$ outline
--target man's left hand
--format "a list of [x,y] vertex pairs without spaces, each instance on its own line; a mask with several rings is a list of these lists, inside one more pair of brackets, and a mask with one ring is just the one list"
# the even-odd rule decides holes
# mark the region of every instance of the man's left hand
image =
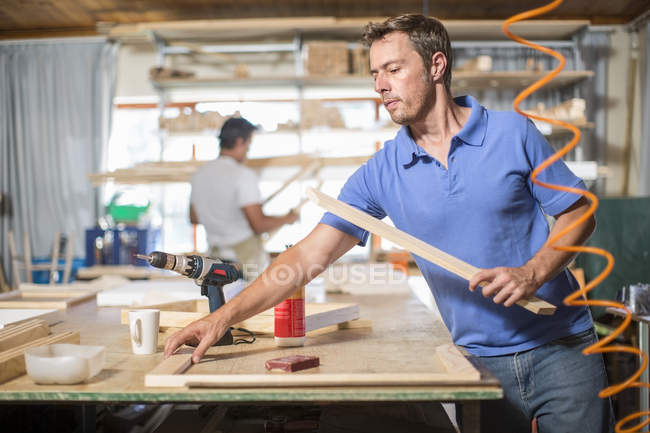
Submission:
[[471,278],[469,285],[470,291],[474,291],[479,284],[482,283],[482,293],[484,297],[492,297],[493,301],[498,304],[502,303],[507,307],[514,305],[517,301],[528,298],[534,295],[541,285],[535,277],[535,273],[533,269],[525,265],[517,268],[507,267],[500,267],[481,270]]

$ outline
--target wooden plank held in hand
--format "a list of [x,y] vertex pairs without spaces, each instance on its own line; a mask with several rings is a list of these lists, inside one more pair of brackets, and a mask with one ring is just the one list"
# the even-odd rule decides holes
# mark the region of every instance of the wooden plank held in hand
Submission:
[[[312,188],[308,188],[306,193],[308,197],[318,205],[330,212],[360,227],[386,239],[413,253],[426,259],[448,271],[468,280],[479,271],[479,269],[457,258],[438,249],[415,237],[394,227],[390,226],[375,218],[351,206]],[[536,314],[547,315],[553,314],[557,308],[553,305],[536,297],[516,301],[518,305]]]

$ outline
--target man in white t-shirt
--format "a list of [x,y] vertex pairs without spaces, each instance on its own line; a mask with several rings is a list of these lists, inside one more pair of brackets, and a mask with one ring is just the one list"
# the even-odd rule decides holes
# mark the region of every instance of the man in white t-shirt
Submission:
[[220,132],[220,154],[218,158],[207,163],[196,172],[191,181],[190,219],[193,224],[202,224],[205,228],[211,256],[236,261],[243,265],[246,279],[253,278],[264,270],[269,263],[260,234],[294,222],[298,219],[298,215],[292,211],[283,216],[267,216],[262,209],[262,202],[256,173],[250,168],[243,165],[256,127],[244,118],[232,117],[224,123]]

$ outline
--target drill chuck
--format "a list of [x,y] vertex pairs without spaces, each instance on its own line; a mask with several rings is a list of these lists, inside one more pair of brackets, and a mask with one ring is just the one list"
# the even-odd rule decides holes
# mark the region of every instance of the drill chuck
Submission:
[[183,255],[176,255],[158,251],[155,251],[148,255],[137,255],[137,257],[148,261],[150,265],[157,268],[171,270],[183,275],[194,279],[201,278],[204,269],[206,269],[206,263],[203,263],[206,259],[196,255],[187,256]]

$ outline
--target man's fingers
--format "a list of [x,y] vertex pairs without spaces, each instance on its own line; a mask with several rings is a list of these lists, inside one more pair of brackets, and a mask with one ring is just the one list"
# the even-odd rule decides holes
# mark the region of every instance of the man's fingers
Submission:
[[511,297],[518,284],[514,281],[512,281],[507,284],[494,296],[493,301],[495,303],[500,304]]
[[179,346],[180,347],[185,341],[182,335],[184,330],[182,330],[175,333],[166,340],[164,352],[164,357],[167,358],[173,354]]
[[528,297],[525,290],[521,289],[522,290],[517,290],[513,291],[513,292],[504,303],[505,307],[509,307],[513,305],[518,301],[522,299],[526,299]]
[[482,295],[487,298],[487,297],[491,297],[495,295],[499,289],[499,287],[502,285],[495,280],[489,284],[483,287],[482,291]]
[[492,281],[493,277],[491,270],[481,270],[472,277],[469,282],[469,290],[474,291],[479,284],[484,281]]
[[205,353],[211,345],[217,341],[218,337],[216,332],[213,328],[208,331],[203,337],[197,346],[192,355],[192,362],[196,364],[201,360]]

